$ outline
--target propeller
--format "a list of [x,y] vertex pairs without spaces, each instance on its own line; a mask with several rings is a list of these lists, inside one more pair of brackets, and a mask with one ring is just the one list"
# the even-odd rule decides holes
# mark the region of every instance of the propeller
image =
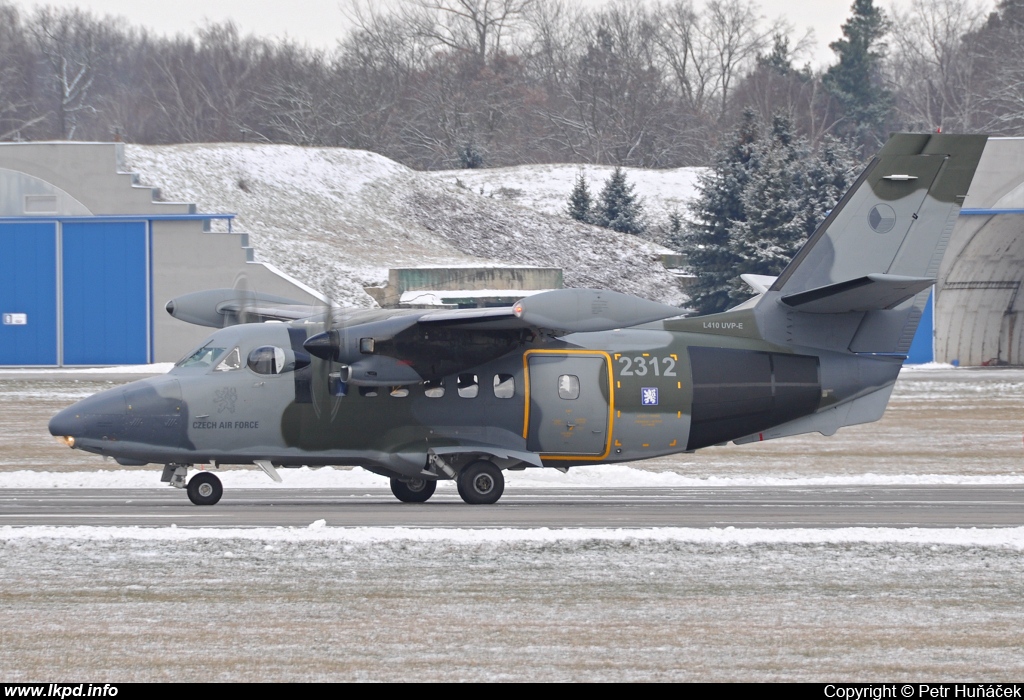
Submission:
[[[340,407],[340,400],[347,392],[346,376],[342,367],[337,365],[334,357],[316,352],[310,346],[309,339],[316,338],[332,332],[337,316],[337,305],[326,295],[317,315],[306,321],[307,339],[303,344],[305,350],[321,360],[313,363],[313,377],[311,391],[313,408],[318,421],[328,410],[332,423]],[[328,281],[325,277],[321,284],[321,289],[328,289]]]
[[235,319],[234,322],[238,324],[244,324],[258,321],[254,309],[256,305],[257,294],[251,286],[247,275],[243,272],[239,272],[236,276],[232,287],[237,306],[237,310],[234,314]]

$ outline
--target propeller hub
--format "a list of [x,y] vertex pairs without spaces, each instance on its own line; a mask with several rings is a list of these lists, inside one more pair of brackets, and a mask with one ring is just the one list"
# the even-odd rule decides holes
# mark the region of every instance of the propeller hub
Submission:
[[327,331],[315,335],[307,339],[302,345],[308,353],[323,360],[336,360],[340,346],[338,331]]

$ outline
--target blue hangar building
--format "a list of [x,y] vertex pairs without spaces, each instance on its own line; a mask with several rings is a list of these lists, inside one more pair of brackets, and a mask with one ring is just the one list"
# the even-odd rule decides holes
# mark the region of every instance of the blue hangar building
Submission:
[[191,291],[232,286],[242,275],[254,289],[316,304],[315,292],[266,264],[254,262],[247,235],[232,232],[232,214],[197,214],[195,204],[160,202],[159,191],[138,185],[135,175],[125,172],[120,143],[0,143],[0,362],[0,366],[82,366],[140,364],[177,360],[206,335],[208,330],[172,319],[163,308],[169,299]]

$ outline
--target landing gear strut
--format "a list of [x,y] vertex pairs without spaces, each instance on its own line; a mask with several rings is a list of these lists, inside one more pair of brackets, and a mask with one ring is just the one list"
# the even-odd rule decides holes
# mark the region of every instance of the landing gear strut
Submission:
[[223,494],[223,488],[221,482],[217,476],[209,472],[199,472],[189,480],[186,490],[189,498],[194,505],[214,505],[220,500]]
[[503,493],[504,485],[504,480],[501,470],[491,462],[484,460],[479,460],[471,463],[461,470],[457,478],[457,486],[459,494],[467,504],[492,504],[498,501]]
[[400,501],[408,503],[420,503],[425,502],[434,494],[437,484],[436,480],[426,479],[414,479],[405,481],[391,477],[390,482],[390,486],[393,493]]

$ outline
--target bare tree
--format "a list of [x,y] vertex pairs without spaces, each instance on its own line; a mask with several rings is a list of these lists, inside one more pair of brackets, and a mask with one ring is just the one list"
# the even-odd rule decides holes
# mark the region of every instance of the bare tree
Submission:
[[27,40],[25,30],[17,9],[3,2],[0,6],[0,140],[19,139],[30,135],[32,127],[44,121],[47,113],[35,110],[32,98],[32,86],[33,66],[35,57]]
[[662,30],[658,35],[660,58],[674,80],[674,85],[684,104],[691,113],[699,114],[707,111],[709,101],[714,97],[717,87],[718,75],[711,44],[702,26],[702,18],[694,8],[692,0],[677,0],[670,4],[657,7],[656,11],[662,18]]
[[720,118],[725,116],[728,106],[731,89],[744,72],[752,68],[756,58],[768,49],[773,36],[789,34],[788,28],[780,20],[767,25],[759,13],[758,5],[751,0],[710,0],[705,7],[699,29],[702,38],[707,44],[714,66]]
[[52,91],[58,138],[73,139],[81,117],[97,111],[89,93],[100,70],[103,58],[102,43],[105,34],[111,29],[107,24],[80,10],[58,10],[51,7],[44,7],[37,10],[30,25],[30,30],[34,37],[38,48],[48,67],[47,81]]
[[481,64],[501,53],[503,39],[524,21],[527,11],[539,0],[406,0],[411,11],[406,15],[416,27],[421,36],[435,44],[459,51],[466,51],[474,55]]
[[892,29],[893,55],[890,64],[893,82],[897,85],[898,107],[901,119],[909,128],[931,130],[940,127],[952,130],[970,131],[977,128],[977,91],[972,81],[975,56],[964,41],[964,35],[978,30],[983,18],[982,12],[968,0],[913,0],[906,13],[894,8]]

